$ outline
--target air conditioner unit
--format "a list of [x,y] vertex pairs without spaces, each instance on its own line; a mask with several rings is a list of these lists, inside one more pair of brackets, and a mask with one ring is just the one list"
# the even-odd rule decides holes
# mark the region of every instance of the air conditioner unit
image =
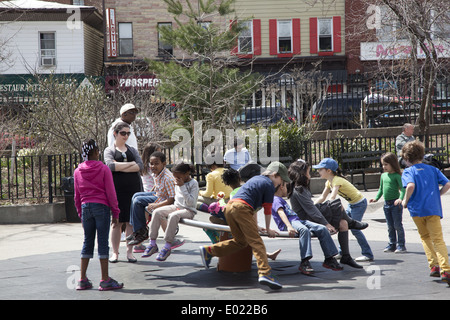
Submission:
[[44,66],[54,66],[56,65],[55,60],[57,60],[53,57],[42,57],[41,60],[41,65]]

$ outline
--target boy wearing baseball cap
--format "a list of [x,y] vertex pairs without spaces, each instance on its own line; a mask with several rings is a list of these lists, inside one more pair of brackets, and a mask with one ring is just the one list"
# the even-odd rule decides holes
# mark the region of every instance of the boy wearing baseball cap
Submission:
[[282,185],[290,182],[287,169],[282,163],[276,161],[271,163],[263,173],[248,180],[228,203],[225,209],[225,216],[233,237],[232,239],[220,242],[213,245],[200,247],[200,250],[204,267],[209,268],[212,256],[226,256],[244,248],[249,245],[257,262],[259,278],[258,279],[259,283],[269,286],[272,289],[281,289],[282,285],[277,282],[271,275],[271,269],[269,265],[264,243],[260,236],[257,223],[256,210],[261,207],[264,209],[266,231],[269,237],[275,237],[278,233],[270,228],[272,204],[276,190]]

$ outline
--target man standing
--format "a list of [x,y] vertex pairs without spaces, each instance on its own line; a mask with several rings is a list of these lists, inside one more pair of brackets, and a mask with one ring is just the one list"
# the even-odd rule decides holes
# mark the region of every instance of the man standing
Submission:
[[244,141],[240,139],[235,139],[234,144],[234,148],[226,151],[225,155],[224,156],[224,160],[226,164],[230,165],[231,168],[237,171],[240,168],[250,161],[251,161],[251,158],[249,152],[244,146]]
[[135,121],[137,113],[139,113],[139,109],[132,104],[128,103],[122,106],[120,110],[120,117],[113,122],[108,132],[108,146],[114,145],[115,138],[114,140],[113,130],[114,126],[119,122],[125,122],[129,124],[131,133],[127,141],[128,145],[137,149],[138,150],[137,138],[136,137],[133,128],[131,124]]

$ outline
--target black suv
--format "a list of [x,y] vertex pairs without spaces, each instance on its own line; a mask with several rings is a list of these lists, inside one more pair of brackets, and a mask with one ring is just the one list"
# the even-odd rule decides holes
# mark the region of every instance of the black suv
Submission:
[[[349,129],[361,127],[361,106],[365,96],[358,94],[339,93],[337,94],[330,94],[322,98],[315,102],[311,110],[311,117],[313,121],[319,124],[319,129],[323,130],[334,129]],[[368,127],[381,127],[402,125],[406,122],[407,118],[402,106],[394,103],[381,103],[379,104],[370,104],[366,106],[366,119]]]

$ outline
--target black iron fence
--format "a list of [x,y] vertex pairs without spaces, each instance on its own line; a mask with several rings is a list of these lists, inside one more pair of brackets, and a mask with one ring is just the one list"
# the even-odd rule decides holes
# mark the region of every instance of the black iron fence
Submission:
[[[47,202],[52,203],[55,199],[64,197],[63,182],[64,178],[72,176],[75,169],[81,161],[81,156],[77,154],[61,154],[59,155],[32,156],[0,157],[0,205],[11,204],[21,202]],[[395,153],[395,142],[396,136],[391,135],[381,136],[373,137],[363,137],[359,136],[351,138],[341,137],[318,139],[304,141],[304,147],[301,156],[311,164],[318,164],[323,157],[331,157],[335,159],[342,165],[341,154],[345,152],[353,152],[382,150]],[[444,165],[450,166],[449,157],[450,133],[434,133],[429,136],[427,143],[428,148],[440,148],[439,159]],[[205,167],[201,164],[196,164],[196,173],[193,177],[200,181],[205,181]],[[368,164],[366,168],[380,169],[380,164],[378,160]],[[279,155],[285,159],[290,155]]]
[[[236,115],[235,123],[248,127],[257,123],[267,126],[280,120],[291,121],[301,124],[308,122],[318,123],[320,130],[336,129],[397,126],[407,122],[413,123],[417,121],[422,100],[422,89],[419,85],[411,83],[411,79],[375,79],[362,75],[349,75],[338,79],[321,78],[312,80],[304,78],[287,77],[266,85],[252,95],[240,113]],[[430,124],[450,123],[450,84],[446,78],[436,81],[432,107],[429,111]]]

